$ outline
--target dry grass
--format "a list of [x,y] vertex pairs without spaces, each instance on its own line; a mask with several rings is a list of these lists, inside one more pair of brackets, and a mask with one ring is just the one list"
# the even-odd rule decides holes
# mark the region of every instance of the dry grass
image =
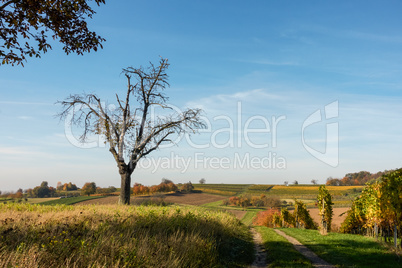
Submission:
[[180,207],[145,207],[109,205],[105,206],[45,206],[25,204],[0,204],[0,267],[211,267],[240,266],[252,261],[253,247],[247,227],[241,224],[239,220],[227,213]]
[[50,201],[59,199],[59,197],[52,197],[50,198],[28,198],[28,203],[34,204]]

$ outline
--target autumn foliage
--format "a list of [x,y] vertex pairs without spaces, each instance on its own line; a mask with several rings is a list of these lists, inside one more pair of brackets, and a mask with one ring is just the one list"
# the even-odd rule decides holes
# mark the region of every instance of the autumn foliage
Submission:
[[341,227],[341,231],[347,233],[357,233],[383,237],[387,241],[390,236],[394,235],[394,238],[401,237],[402,227],[402,169],[398,169],[398,170],[390,172],[385,175],[383,175],[379,181],[372,184],[368,184],[363,190],[361,195],[355,199],[347,216]]
[[133,195],[147,195],[157,193],[178,191],[178,187],[171,181],[167,180],[166,181],[162,181],[159,185],[147,186],[137,183],[134,184],[133,189]]
[[385,174],[389,172],[389,171],[378,172],[373,174],[369,172],[365,171],[361,171],[359,172],[346,174],[342,179],[334,178],[331,177],[327,179],[326,184],[328,186],[347,186],[360,185],[364,185],[367,183],[372,182],[376,180]]
[[285,208],[280,209],[278,208],[271,208],[265,211],[259,212],[256,217],[254,221],[255,226],[256,225],[270,227],[290,227],[310,229],[317,229],[317,224],[313,220],[310,215],[307,209],[305,204],[301,201],[295,200],[295,208],[292,214]]
[[277,222],[278,224],[277,226],[275,223],[275,219],[280,218],[281,212],[281,210],[277,208],[272,208],[265,211],[262,211],[258,212],[256,217],[254,220],[253,224],[259,226],[264,226],[273,228],[274,227],[280,227],[281,222]]

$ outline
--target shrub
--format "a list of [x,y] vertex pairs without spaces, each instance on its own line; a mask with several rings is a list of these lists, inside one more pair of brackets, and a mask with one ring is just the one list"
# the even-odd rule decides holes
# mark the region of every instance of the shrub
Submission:
[[280,219],[280,210],[276,208],[272,208],[274,209],[269,209],[265,211],[262,211],[258,212],[256,217],[253,222],[254,225],[270,227],[275,227],[275,220],[274,222],[275,217],[279,217]]
[[183,184],[181,188],[182,193],[183,192],[185,192],[189,193],[193,191],[194,187],[191,182],[190,182]]
[[275,197],[266,197],[265,195],[257,196],[242,195],[238,197],[236,196],[230,197],[228,201],[229,205],[245,207],[253,206],[258,207],[265,207],[276,208],[281,207],[281,200]]

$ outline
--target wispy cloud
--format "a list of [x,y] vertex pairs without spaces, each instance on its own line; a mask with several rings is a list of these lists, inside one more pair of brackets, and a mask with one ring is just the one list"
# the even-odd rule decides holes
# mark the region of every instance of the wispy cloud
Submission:
[[2,156],[15,157],[15,156],[22,157],[52,157],[50,154],[37,150],[31,148],[21,147],[0,147],[0,153]]
[[242,91],[236,92],[232,94],[221,94],[213,95],[201,99],[196,101],[190,101],[186,103],[186,106],[191,107],[197,107],[205,110],[206,113],[211,112],[214,114],[217,112],[222,112],[232,110],[237,108],[237,102],[254,103],[259,103],[271,101],[283,101],[287,98],[281,94],[277,94],[271,93],[266,90],[262,89],[251,89],[253,90]]
[[18,116],[17,118],[21,120],[31,120],[34,118],[30,116]]
[[264,65],[281,66],[299,66],[300,64],[299,62],[290,60],[276,61],[265,59],[239,59],[234,61],[245,63],[248,63]]

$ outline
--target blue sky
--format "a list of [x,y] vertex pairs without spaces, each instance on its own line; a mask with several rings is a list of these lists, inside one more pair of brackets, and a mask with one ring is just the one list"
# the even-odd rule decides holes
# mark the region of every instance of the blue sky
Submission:
[[[201,107],[210,124],[208,129],[197,135],[193,135],[190,142],[184,137],[178,140],[177,146],[163,148],[144,161],[132,177],[133,183],[156,184],[164,177],[180,182],[194,181],[205,178],[208,183],[281,183],[285,181],[308,183],[314,178],[323,184],[328,176],[341,177],[347,173],[365,170],[372,172],[401,167],[402,135],[402,22],[400,1],[239,1],[204,1],[110,1],[104,6],[96,7],[97,14],[89,22],[91,28],[107,39],[102,50],[81,56],[64,54],[59,44],[55,42],[52,50],[38,59],[28,59],[24,67],[0,66],[0,191],[34,187],[44,180],[54,187],[58,181],[76,183],[80,188],[85,182],[92,181],[103,187],[120,185],[120,178],[112,156],[104,146],[87,149],[77,147],[68,140],[65,124],[53,116],[62,108],[54,103],[73,93],[96,93],[104,100],[114,104],[114,94],[125,92],[125,79],[120,73],[123,67],[146,65],[149,61],[157,62],[160,56],[169,59],[170,88],[166,90],[170,104],[180,109],[187,107]],[[322,120],[309,125],[305,123],[314,115],[321,115]],[[261,132],[250,133],[250,129],[259,129]]]

